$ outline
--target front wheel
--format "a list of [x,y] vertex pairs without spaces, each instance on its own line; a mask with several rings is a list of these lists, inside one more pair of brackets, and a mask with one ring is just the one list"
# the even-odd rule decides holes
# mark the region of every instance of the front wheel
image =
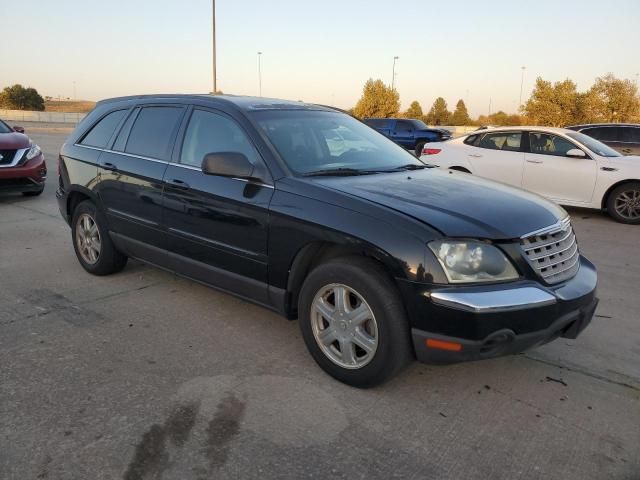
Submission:
[[427,142],[418,142],[415,149],[415,156],[419,158],[422,154],[423,149],[426,143]]
[[640,182],[629,182],[621,185],[615,188],[610,194],[607,201],[607,211],[612,218],[619,222],[629,224],[640,224]]
[[392,377],[411,360],[412,352],[408,324],[404,307],[396,288],[381,267],[371,260],[359,257],[344,257],[323,264],[313,270],[305,280],[300,294],[298,307],[300,328],[307,347],[314,359],[325,372],[346,384],[363,388],[375,386]]

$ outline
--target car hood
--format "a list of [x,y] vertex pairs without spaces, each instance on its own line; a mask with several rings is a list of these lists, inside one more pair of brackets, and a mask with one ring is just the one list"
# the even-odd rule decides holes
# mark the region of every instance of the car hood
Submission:
[[21,149],[29,147],[30,143],[29,137],[23,134],[16,132],[10,133],[4,133],[0,134],[0,150],[10,150]]
[[496,240],[518,238],[529,233],[552,225],[567,215],[566,211],[557,205],[534,194],[502,184],[460,172],[444,171],[436,169],[344,177],[319,177],[313,181],[330,188],[388,207],[417,219],[435,228],[447,236],[482,238]]

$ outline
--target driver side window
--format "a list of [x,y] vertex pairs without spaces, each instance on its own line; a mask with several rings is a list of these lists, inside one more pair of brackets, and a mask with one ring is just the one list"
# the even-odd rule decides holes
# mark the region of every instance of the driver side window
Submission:
[[574,144],[563,138],[555,135],[544,133],[538,133],[530,132],[529,135],[530,149],[531,153],[558,156],[566,156],[567,151],[577,148]]
[[207,111],[195,109],[191,117],[185,135],[179,163],[200,168],[205,155],[209,153],[232,152],[244,154],[251,163],[257,164],[257,153],[251,141],[244,132],[233,120],[222,115]]

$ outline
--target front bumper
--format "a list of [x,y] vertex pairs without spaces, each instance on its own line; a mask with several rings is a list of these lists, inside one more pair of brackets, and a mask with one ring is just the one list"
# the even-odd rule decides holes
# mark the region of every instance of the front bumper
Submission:
[[590,323],[598,302],[596,296],[597,276],[595,268],[586,258],[580,256],[580,268],[574,278],[549,288],[534,281],[526,280],[505,284],[481,286],[426,286],[408,282],[400,286],[404,296],[413,292],[413,301],[408,304],[409,315],[412,321],[412,337],[417,359],[426,363],[449,363],[481,359],[516,353],[547,343],[558,337],[575,338]]
[[0,191],[5,192],[14,192],[37,191],[43,188],[46,180],[47,170],[43,154],[41,154],[21,165],[13,167],[4,167],[0,168]]

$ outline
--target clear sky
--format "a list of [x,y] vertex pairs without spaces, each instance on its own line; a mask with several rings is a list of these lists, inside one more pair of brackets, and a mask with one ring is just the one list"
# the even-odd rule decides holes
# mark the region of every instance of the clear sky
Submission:
[[[404,108],[417,99],[426,111],[437,96],[444,96],[452,110],[458,98],[464,98],[472,115],[487,113],[491,97],[493,110],[516,111],[520,90],[521,66],[525,65],[524,98],[530,91],[537,75],[553,81],[572,78],[581,90],[588,88],[596,77],[611,72],[619,77],[635,80],[640,68],[640,0],[543,0],[525,1],[338,0],[217,0],[218,87],[226,93],[258,94],[257,51],[262,51],[262,92],[264,96],[333,104],[347,109],[355,104],[368,77],[391,83],[393,57],[398,55],[396,84]],[[0,88],[17,82],[34,87],[43,95],[73,97],[74,80],[78,98],[94,100],[126,94],[168,92],[207,92],[211,90],[211,0],[0,0],[0,15],[3,39],[0,43]]]

